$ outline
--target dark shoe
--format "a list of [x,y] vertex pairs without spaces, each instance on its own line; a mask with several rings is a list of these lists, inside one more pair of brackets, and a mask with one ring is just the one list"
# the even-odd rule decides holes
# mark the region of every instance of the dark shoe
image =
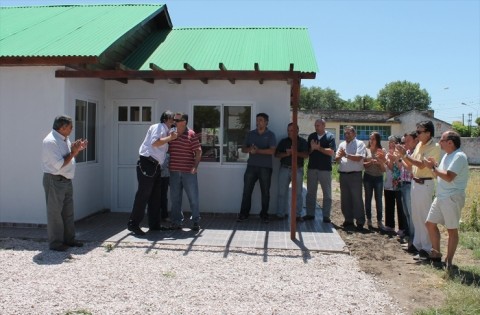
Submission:
[[296,222],[303,222],[303,218],[301,216],[297,216],[296,218]]
[[142,230],[141,230],[139,226],[135,225],[128,225],[128,230],[132,232],[133,232],[134,235],[142,236],[147,234]]
[[410,246],[409,244],[408,248],[407,246],[405,250],[407,253],[415,254],[418,254],[418,251],[415,246],[411,244]]
[[65,244],[63,244],[55,247],[51,247],[50,250],[62,252],[64,252],[68,250],[69,246]]
[[286,215],[276,215],[273,217],[277,220],[284,220],[288,218],[288,215],[284,214]]
[[314,220],[315,218],[315,216],[311,215],[307,215],[303,216],[302,220],[303,218],[303,222],[304,221]]
[[265,215],[260,217],[262,223],[269,223],[269,219],[268,215]]
[[426,251],[422,249],[420,250],[419,251],[419,255],[424,258],[426,258],[430,257],[430,253],[429,253]]
[[151,227],[150,226],[149,231],[164,231],[170,229],[166,227],[161,225],[156,225]]
[[442,258],[441,256],[435,257],[430,256],[429,258],[428,256],[428,260],[431,260],[429,261],[439,263],[443,260],[441,260]]
[[237,222],[243,222],[247,220],[248,220],[248,216],[240,214],[237,219]]
[[169,227],[168,229],[171,230],[182,230],[183,226],[180,224],[172,223]]
[[342,224],[342,227],[346,228],[349,227],[353,227],[355,226],[353,222],[344,221]]
[[323,217],[323,223],[331,223],[331,219],[328,217]]
[[192,231],[199,231],[200,229],[199,223],[195,222],[195,224],[194,222],[191,228]]
[[78,241],[75,241],[71,243],[67,243],[66,245],[72,247],[83,247],[84,244],[83,243]]

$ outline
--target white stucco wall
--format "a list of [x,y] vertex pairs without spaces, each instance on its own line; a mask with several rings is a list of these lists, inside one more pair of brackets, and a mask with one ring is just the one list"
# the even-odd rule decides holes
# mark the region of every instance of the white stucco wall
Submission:
[[[209,81],[208,85],[197,81],[184,81],[180,84],[170,84],[165,81],[157,81],[153,84],[140,81],[131,81],[126,85],[113,81],[107,81],[106,86],[106,114],[107,120],[106,138],[113,136],[115,125],[113,107],[116,100],[152,99],[156,100],[157,108],[154,121],[158,121],[160,113],[167,109],[174,111],[182,111],[188,113],[190,118],[189,126],[192,126],[193,105],[221,104],[226,103],[230,104],[234,103],[253,104],[253,118],[252,127],[255,127],[255,115],[260,112],[266,112],[270,117],[269,128],[277,135],[277,142],[286,135],[286,128],[291,119],[290,114],[290,86],[285,82],[265,82],[261,84],[251,81],[238,81],[234,84],[222,81]],[[200,211],[205,212],[237,213],[240,209],[243,185],[243,175],[247,164],[229,165],[223,165],[205,162],[200,164],[198,173],[200,196]],[[270,210],[272,214],[276,207],[278,159],[274,159],[274,170],[272,178]],[[260,196],[258,183],[252,201],[252,214],[260,212]],[[114,140],[111,148],[105,147],[113,165],[116,161],[114,146],[119,145]],[[131,143],[131,149],[138,152],[139,143]],[[117,196],[113,188],[111,204],[115,204]],[[184,209],[189,209],[187,198],[184,195]],[[131,207],[123,209],[111,209],[115,211],[130,211]],[[111,187],[115,187],[116,183],[112,183]]]
[[[0,73],[0,222],[46,224],[45,196],[42,184],[41,153],[43,138],[50,132],[55,115],[66,114],[74,118],[75,103],[71,100],[75,93],[84,94],[81,90],[96,90],[91,94],[95,94],[103,104],[103,81],[97,80],[97,88],[93,88],[91,84],[83,84],[77,79],[75,87],[69,86],[64,79],[55,79],[55,73],[56,67],[1,67]],[[88,198],[98,199],[102,200],[102,192],[95,196],[85,192],[84,188],[91,192],[98,188],[91,184],[85,185],[85,182],[93,183],[96,179],[101,179],[102,175],[90,177],[94,172],[85,172],[74,180],[74,184],[76,208],[75,218],[79,219],[95,211],[100,211],[104,207],[91,203]]]

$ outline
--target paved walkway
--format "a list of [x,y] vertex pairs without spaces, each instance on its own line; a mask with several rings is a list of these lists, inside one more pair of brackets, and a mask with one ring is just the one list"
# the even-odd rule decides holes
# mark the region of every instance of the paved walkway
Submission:
[[[149,232],[143,237],[135,237],[126,229],[129,213],[101,213],[79,221],[76,224],[77,240],[88,241],[110,242],[115,244],[132,242],[197,246],[213,246],[229,248],[286,249],[298,249],[312,251],[337,252],[346,252],[346,246],[332,225],[323,223],[318,219],[311,221],[297,223],[296,240],[290,240],[290,220],[278,220],[265,224],[260,222],[258,216],[253,215],[248,221],[237,223],[236,216],[227,214],[214,214],[202,216],[200,232],[194,232],[189,229],[188,219],[183,230],[171,231],[155,231]],[[19,238],[47,240],[46,228],[0,227],[0,238]],[[316,218],[322,218],[320,213]]]

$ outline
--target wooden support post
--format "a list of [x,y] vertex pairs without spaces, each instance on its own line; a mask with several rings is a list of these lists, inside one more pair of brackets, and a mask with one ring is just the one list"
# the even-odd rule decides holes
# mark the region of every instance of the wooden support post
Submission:
[[290,216],[290,234],[291,240],[296,240],[296,216],[297,200],[296,196],[297,192],[296,186],[297,188],[297,165],[298,145],[297,141],[298,131],[298,114],[300,91],[300,79],[293,79],[291,88],[292,100],[292,118],[294,133],[294,137],[292,140],[292,167],[291,169],[292,173],[291,178],[292,184],[292,188]]

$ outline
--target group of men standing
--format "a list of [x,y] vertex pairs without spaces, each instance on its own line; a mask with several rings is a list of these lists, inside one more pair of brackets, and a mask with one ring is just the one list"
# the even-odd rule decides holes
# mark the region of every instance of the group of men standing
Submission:
[[[297,221],[314,220],[317,197],[317,189],[319,183],[323,193],[322,214],[324,223],[330,223],[332,200],[332,161],[339,163],[341,210],[345,220],[342,225],[346,228],[353,226],[362,229],[366,221],[363,201],[362,182],[363,161],[366,156],[366,145],[356,138],[355,128],[349,125],[343,129],[344,139],[336,150],[334,135],[325,130],[326,121],[318,118],[315,122],[315,130],[306,140],[298,136],[291,122],[287,128],[288,137],[281,140],[277,146],[275,134],[268,129],[269,115],[260,112],[256,117],[256,128],[248,132],[241,151],[249,154],[244,180],[241,208],[237,221],[241,222],[248,219],[251,208],[251,200],[256,180],[260,183],[261,197],[260,220],[265,223],[269,222],[270,187],[273,166],[272,155],[280,159],[278,186],[278,204],[276,216],[279,220],[287,218],[288,188],[292,178],[292,163],[296,163]],[[445,262],[447,267],[451,266],[458,241],[458,229],[461,212],[465,202],[465,190],[468,179],[468,164],[466,155],[461,151],[460,135],[452,130],[442,133],[438,146],[434,141],[434,127],[432,121],[424,121],[417,124],[415,134],[419,140],[417,145],[405,135],[406,145],[396,144],[394,154],[412,174],[411,188],[404,191],[405,212],[410,229],[411,244],[421,257],[435,261],[441,260],[440,243],[440,233],[436,224],[444,224],[447,228],[449,237]],[[127,228],[136,235],[145,235],[140,226],[147,208],[149,230],[181,229],[183,225],[182,196],[185,191],[190,203],[192,225],[191,230],[200,230],[199,195],[197,177],[197,170],[202,154],[201,145],[195,132],[187,127],[188,114],[166,111],[162,114],[160,123],[151,125],[139,149],[139,157],[136,168],[138,187]],[[67,116],[59,116],[54,119],[53,130],[44,138],[42,155],[44,176],[43,181],[46,196],[49,245],[51,250],[64,251],[71,246],[83,246],[81,242],[75,240],[72,179],[75,171],[75,157],[87,147],[88,140],[78,139],[71,143],[68,137],[73,129],[72,119]],[[306,208],[306,215],[302,217],[303,165],[308,157]],[[168,216],[167,205],[167,191],[170,185],[171,225],[167,228],[160,224]],[[297,161],[292,161],[292,147],[295,135],[297,144]],[[435,177],[438,181],[435,198],[432,204],[435,186]],[[440,147],[445,153],[440,164]]]

